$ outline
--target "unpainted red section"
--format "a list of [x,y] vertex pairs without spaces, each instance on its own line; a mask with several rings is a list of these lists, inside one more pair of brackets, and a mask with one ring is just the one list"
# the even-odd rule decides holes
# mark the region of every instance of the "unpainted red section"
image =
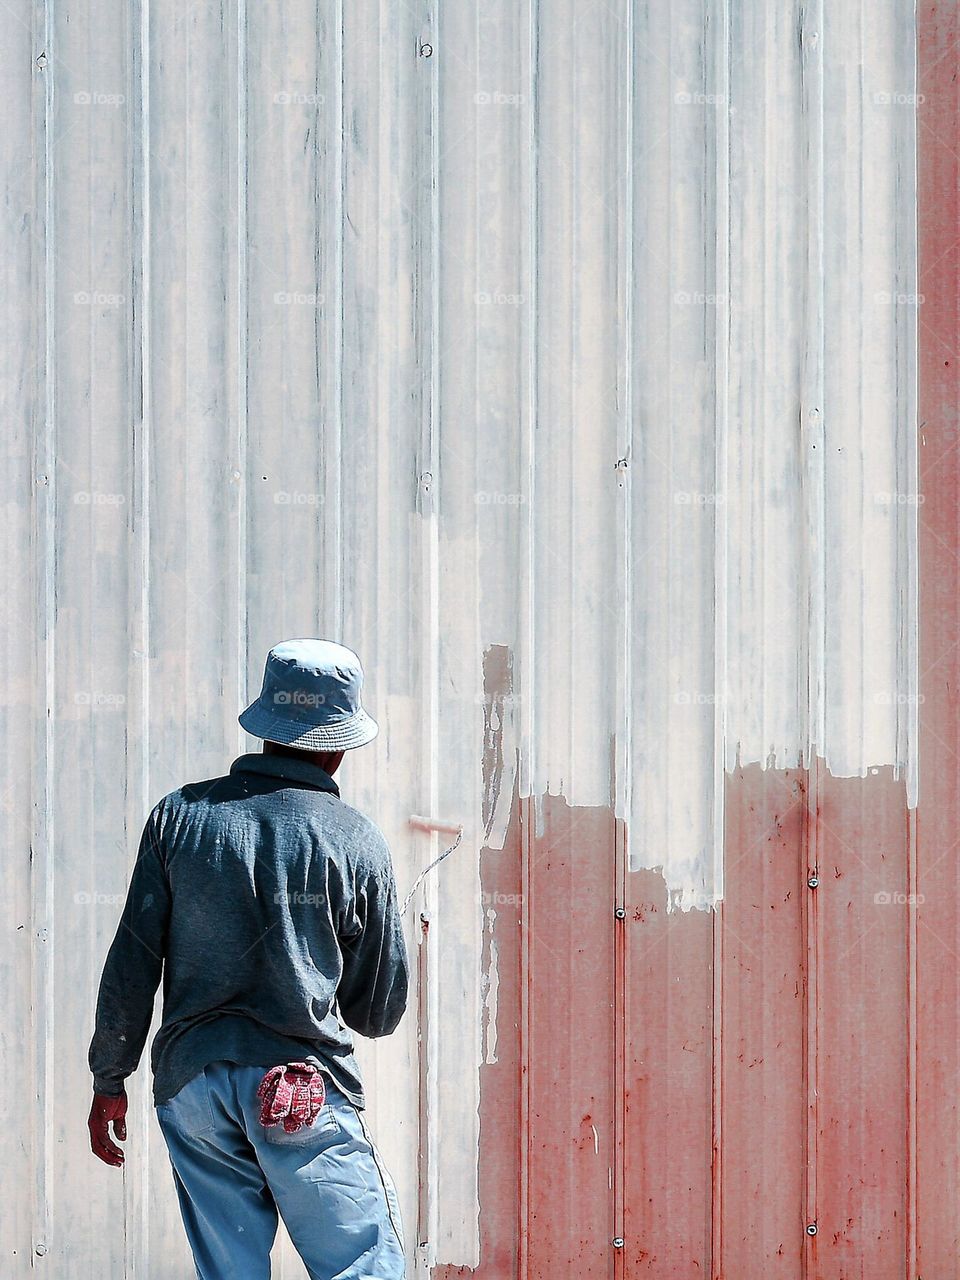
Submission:
[[624,1229],[626,1276],[709,1276],[711,1213],[712,981],[713,913],[705,911],[667,913],[667,886],[660,871],[638,871],[625,876],[626,1023]]
[[[745,768],[727,778],[725,892],[718,909],[667,913],[667,887],[660,871],[626,872],[624,833],[607,810],[569,808],[561,797],[545,797],[543,835],[535,834],[532,803],[517,801],[505,848],[482,853],[482,889],[495,900],[499,982],[496,1062],[481,1066],[481,1265],[474,1274],[487,1280],[574,1276],[801,1280],[868,1275],[874,1280],[900,1280],[910,1249],[910,836],[903,781],[880,769],[865,779],[831,779],[820,765],[812,773]],[[439,1267],[438,1280],[472,1274],[465,1268]]]
[[544,798],[542,835],[536,836],[533,803],[516,800],[504,849],[482,851],[481,884],[486,900],[498,902],[495,933],[498,956],[497,1062],[481,1066],[481,1138],[480,1143],[481,1265],[475,1270],[441,1265],[432,1272],[437,1280],[472,1274],[487,1280],[511,1280],[512,1276],[613,1278],[617,1251],[614,1245],[615,1085],[615,883],[615,821],[605,809],[570,809],[561,796]]
[[919,294],[920,491],[919,522],[920,620],[920,790],[916,829],[915,887],[918,897],[916,940],[915,1140],[916,1158],[915,1265],[910,1272],[927,1280],[955,1280],[960,1274],[960,971],[960,562],[960,146],[960,6],[923,0],[918,5],[918,78]]
[[910,972],[909,835],[904,784],[894,780],[890,769],[872,770],[865,779],[835,779],[820,770],[814,851],[820,884],[816,892],[817,1044],[815,1119],[816,1204],[807,1206],[819,1229],[809,1244],[818,1265],[813,1275],[828,1277],[863,1275],[876,1280],[901,1280],[905,1274],[908,1212],[909,1141],[907,1100],[909,1053],[908,993]]
[[717,1163],[719,1226],[715,1273],[730,1278],[760,1276],[773,1280],[797,1280],[805,1245],[804,1197],[807,1096],[805,1083],[807,986],[804,923],[808,895],[805,838],[807,812],[805,776],[802,772],[766,770],[752,766],[736,771],[726,779],[725,893],[717,918],[722,975],[720,1008],[715,1011],[720,1082],[720,1143]]
[[910,830],[904,783],[889,769],[875,769],[865,778],[833,779],[819,760],[810,771],[739,770],[727,780],[724,899],[718,918],[723,979],[720,1011],[719,1228],[713,1275],[719,1277],[758,1277],[903,1280],[908,1253],[910,1146],[909,1126]]
[[530,1087],[526,1115],[528,1153],[525,1170],[528,1213],[526,1251],[528,1275],[613,1278],[615,1122],[615,1002],[614,979],[615,826],[611,813],[599,808],[569,808],[563,797],[548,796],[543,799],[543,835],[530,831],[524,894],[528,944],[525,984],[529,1011],[525,1020],[529,1033],[523,1046],[522,1068]]

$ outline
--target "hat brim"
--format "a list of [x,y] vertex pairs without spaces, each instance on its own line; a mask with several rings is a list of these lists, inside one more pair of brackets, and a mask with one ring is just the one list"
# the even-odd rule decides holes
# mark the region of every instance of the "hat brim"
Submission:
[[268,711],[257,699],[240,713],[238,720],[242,728],[255,737],[305,750],[335,751],[352,749],[366,744],[376,737],[379,731],[378,723],[362,708],[351,717],[332,724],[306,725]]

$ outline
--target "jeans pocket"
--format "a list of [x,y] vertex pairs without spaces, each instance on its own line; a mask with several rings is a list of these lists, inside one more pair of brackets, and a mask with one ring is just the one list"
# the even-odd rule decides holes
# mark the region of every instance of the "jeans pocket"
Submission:
[[191,1137],[206,1133],[214,1128],[214,1117],[206,1072],[202,1070],[180,1088],[172,1098],[155,1106],[158,1121],[171,1125],[184,1135]]
[[303,1125],[296,1132],[289,1132],[284,1129],[282,1122],[274,1125],[262,1126],[265,1140],[269,1144],[279,1146],[303,1146],[317,1143],[340,1134],[341,1128],[333,1108],[330,1104],[324,1104],[311,1125]]

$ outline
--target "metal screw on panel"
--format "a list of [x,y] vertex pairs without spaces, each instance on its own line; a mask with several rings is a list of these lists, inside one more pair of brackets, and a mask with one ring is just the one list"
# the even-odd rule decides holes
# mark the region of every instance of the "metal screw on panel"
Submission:
[[626,912],[625,908],[621,907],[616,907],[615,914],[618,919],[622,919],[626,917]]
[[818,1232],[818,1227],[816,1222],[812,1222],[807,1225],[806,1229],[806,1233],[811,1236],[815,1236]]
[[44,1256],[47,1251],[47,1246],[43,1243],[38,1243],[35,1248],[35,1253],[39,1256]]
[[620,1237],[615,1237],[612,1242],[614,1248],[620,1249],[624,1247],[624,1239]]
[[813,875],[808,878],[807,884],[809,888],[814,889],[818,887],[819,883],[819,878],[817,875]]
[[433,53],[433,49],[432,45],[428,43],[420,44],[419,53],[420,51],[420,56],[428,58],[431,57]]

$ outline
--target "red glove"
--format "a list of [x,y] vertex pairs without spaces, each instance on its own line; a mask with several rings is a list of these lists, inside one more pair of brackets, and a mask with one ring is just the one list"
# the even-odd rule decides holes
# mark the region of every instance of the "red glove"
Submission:
[[118,1096],[108,1096],[95,1093],[88,1121],[92,1152],[99,1158],[109,1165],[119,1167],[124,1164],[124,1154],[121,1148],[115,1144],[109,1135],[108,1125],[112,1120],[115,1137],[122,1141],[127,1139],[125,1120],[127,1108],[127,1095],[124,1091]]
[[325,1087],[322,1074],[312,1065],[302,1062],[293,1062],[272,1067],[265,1074],[257,1088],[257,1096],[263,1100],[259,1118],[262,1125],[268,1127],[282,1122],[285,1131],[294,1132],[313,1123],[325,1100]]

